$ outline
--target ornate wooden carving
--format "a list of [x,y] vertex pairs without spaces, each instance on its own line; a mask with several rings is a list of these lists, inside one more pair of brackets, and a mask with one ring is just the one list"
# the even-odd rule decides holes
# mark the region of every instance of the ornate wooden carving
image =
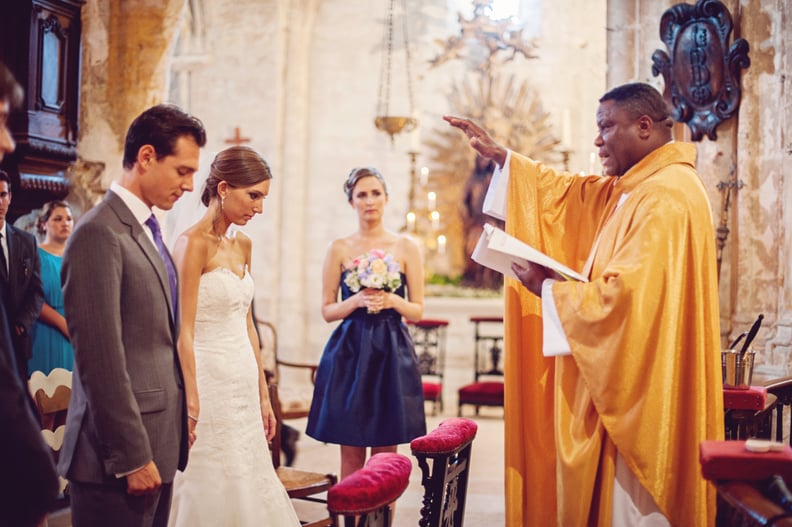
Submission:
[[2,164],[14,181],[14,197],[9,215],[12,219],[40,206],[48,200],[65,198],[69,190],[68,170],[77,158],[81,33],[81,10],[84,0],[14,0],[4,11],[0,21],[0,56],[14,73],[25,90],[24,108],[12,116],[11,125],[18,150]]
[[716,129],[719,124],[733,116],[738,110],[741,96],[740,79],[741,70],[751,65],[748,57],[749,45],[745,39],[736,39],[730,47],[729,40],[733,25],[731,16],[727,8],[718,0],[698,0],[695,5],[677,4],[666,11],[661,18],[660,36],[670,53],[657,49],[652,56],[652,71],[655,76],[662,74],[665,82],[664,96],[671,106],[673,119],[688,124],[694,141],[699,141],[705,132],[710,139],[716,139]]

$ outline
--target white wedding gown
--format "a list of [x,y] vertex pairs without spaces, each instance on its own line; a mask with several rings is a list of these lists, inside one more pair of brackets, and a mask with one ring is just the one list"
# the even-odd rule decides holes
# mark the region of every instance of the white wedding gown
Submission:
[[217,268],[202,275],[200,279],[195,327],[194,348],[200,409],[195,442],[191,449],[186,471],[176,473],[169,527],[223,527],[298,526],[299,522],[288,496],[273,468],[260,413],[257,364],[248,338],[246,317],[254,291],[252,277],[247,273],[241,278],[229,269]]

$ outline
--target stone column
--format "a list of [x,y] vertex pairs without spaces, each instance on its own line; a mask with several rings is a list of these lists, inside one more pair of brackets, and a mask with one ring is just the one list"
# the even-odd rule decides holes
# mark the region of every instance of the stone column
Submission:
[[148,107],[164,100],[170,59],[176,29],[185,4],[184,0],[139,0],[132,2],[121,0],[110,0],[105,2],[87,2],[82,10],[83,46],[82,83],[79,151],[82,159],[89,163],[104,162],[107,167],[103,183],[105,187],[120,173],[123,143],[128,126],[137,115]]

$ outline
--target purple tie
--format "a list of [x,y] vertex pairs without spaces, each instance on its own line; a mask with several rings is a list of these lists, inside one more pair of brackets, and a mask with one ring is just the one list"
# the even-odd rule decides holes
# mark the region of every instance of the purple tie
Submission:
[[163,241],[160,226],[155,216],[153,214],[144,222],[150,229],[152,233],[154,242],[165,265],[167,271],[173,303],[172,307],[175,314],[178,297],[177,292],[176,272],[171,259]]

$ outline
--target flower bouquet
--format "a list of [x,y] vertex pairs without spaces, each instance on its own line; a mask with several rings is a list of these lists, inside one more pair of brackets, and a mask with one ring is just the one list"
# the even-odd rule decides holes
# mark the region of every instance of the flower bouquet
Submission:
[[[390,292],[395,291],[402,284],[399,265],[394,259],[392,255],[381,250],[375,249],[357,257],[353,260],[344,281],[352,292],[357,292],[364,288],[378,289]],[[370,314],[377,312],[369,310]]]

